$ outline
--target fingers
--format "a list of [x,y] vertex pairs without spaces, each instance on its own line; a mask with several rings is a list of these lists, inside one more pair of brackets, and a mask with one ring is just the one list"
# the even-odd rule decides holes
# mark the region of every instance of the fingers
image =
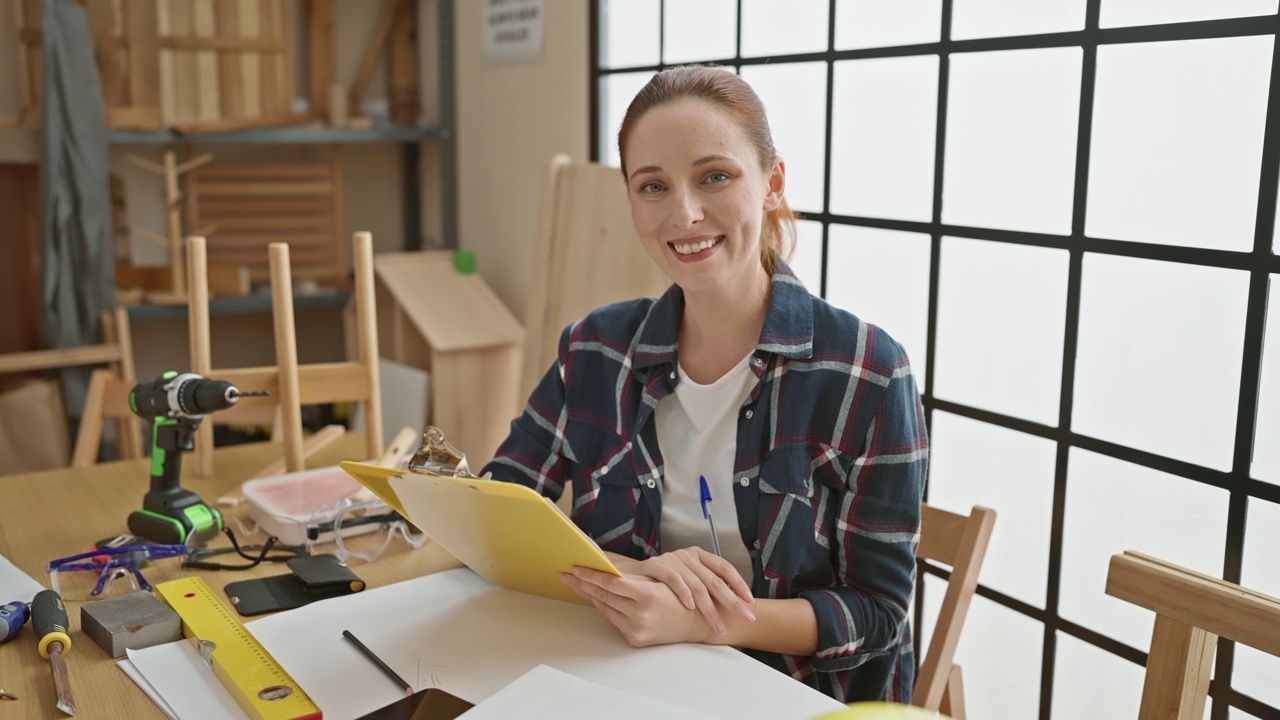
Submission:
[[696,568],[694,571],[715,602],[734,611],[748,622],[755,622],[755,616],[748,604],[755,602],[749,588],[733,566],[720,558],[711,555],[711,558],[723,564],[714,569],[709,567]]

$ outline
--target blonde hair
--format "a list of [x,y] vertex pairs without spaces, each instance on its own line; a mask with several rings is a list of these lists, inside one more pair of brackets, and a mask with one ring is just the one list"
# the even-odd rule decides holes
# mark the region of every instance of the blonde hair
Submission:
[[[768,174],[777,155],[763,104],[750,85],[735,74],[715,66],[694,65],[670,68],[656,73],[634,98],[626,111],[618,133],[618,144],[624,182],[627,176],[625,143],[638,121],[653,108],[683,99],[696,99],[709,103],[729,116],[742,131],[756,150],[763,170]],[[765,213],[762,224],[761,241],[761,262],[769,276],[774,273],[779,258],[789,259],[795,243],[795,215],[783,197],[778,207]]]

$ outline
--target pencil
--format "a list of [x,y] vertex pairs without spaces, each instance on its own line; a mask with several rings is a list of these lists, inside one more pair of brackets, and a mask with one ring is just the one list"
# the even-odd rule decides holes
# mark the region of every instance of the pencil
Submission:
[[342,635],[355,646],[357,650],[372,662],[389,678],[398,684],[404,691],[406,696],[414,694],[413,687],[410,685],[389,666],[358,639],[349,630],[343,630]]

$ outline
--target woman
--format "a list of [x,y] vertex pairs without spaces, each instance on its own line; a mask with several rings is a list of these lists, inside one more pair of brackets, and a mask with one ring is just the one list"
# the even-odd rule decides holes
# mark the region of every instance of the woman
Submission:
[[[781,258],[795,225],[784,198],[785,166],[774,150],[763,106],[743,79],[715,67],[679,67],[658,73],[630,104],[617,138],[635,227],[649,255],[675,284],[660,298],[629,301],[600,308],[563,332],[558,357],[487,469],[497,479],[525,484],[556,500],[572,479],[572,519],[610,555],[624,578],[579,567],[561,578],[596,606],[634,646],[682,642],[730,644],[842,701],[910,699],[914,670],[908,621],[927,448],[922,412],[906,356],[888,334],[810,295]],[[713,523],[703,519],[700,479],[707,481]]]

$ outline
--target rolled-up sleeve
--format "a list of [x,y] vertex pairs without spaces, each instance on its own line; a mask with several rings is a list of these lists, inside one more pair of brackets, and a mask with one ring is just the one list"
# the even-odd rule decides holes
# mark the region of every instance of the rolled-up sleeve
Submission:
[[846,485],[839,494],[834,540],[838,545],[835,556],[836,584],[833,588],[813,589],[799,593],[814,607],[818,628],[818,648],[812,659],[814,669],[825,673],[852,669],[874,657],[897,652],[907,620],[916,574],[915,554],[919,539],[921,503],[928,462],[928,443],[923,411],[906,356],[895,370],[867,429],[863,450],[848,473]]

